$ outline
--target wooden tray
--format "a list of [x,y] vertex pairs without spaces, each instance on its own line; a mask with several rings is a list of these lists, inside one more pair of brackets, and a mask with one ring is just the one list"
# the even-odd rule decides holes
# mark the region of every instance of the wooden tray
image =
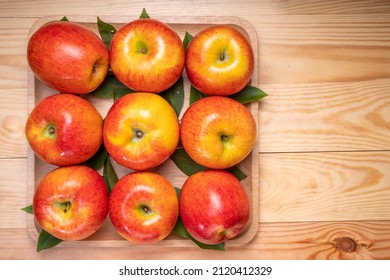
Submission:
[[[179,35],[183,39],[186,31],[193,35],[208,26],[218,24],[227,24],[241,31],[251,43],[255,57],[255,68],[251,82],[253,86],[258,86],[258,42],[256,30],[248,21],[237,17],[162,17],[156,18],[170,25]],[[239,246],[251,242],[257,231],[259,218],[259,207],[258,148],[258,138],[251,154],[240,164],[240,168],[248,177],[241,182],[246,190],[251,202],[251,221],[245,232],[235,238],[225,242],[225,247]],[[106,223],[94,234],[85,240],[61,242],[58,246],[71,246],[120,247],[133,245],[119,235],[113,227],[108,217]],[[32,150],[28,147],[28,177],[27,188],[28,200],[32,202],[35,188],[45,174],[56,167],[45,163],[35,156]],[[49,88],[35,78],[31,70],[29,68],[28,79],[28,112],[30,112],[41,99],[57,92]],[[175,187],[181,188],[187,176],[180,171],[170,159],[152,171],[157,172],[167,177]],[[194,243],[175,234],[171,233],[165,240],[150,246],[175,247],[197,247]],[[77,22],[89,28],[98,34],[97,23],[97,16],[67,16],[70,21]],[[104,118],[112,104],[111,100],[96,98],[88,95],[84,97],[93,104]],[[135,19],[121,16],[99,16],[101,20],[111,24],[117,29],[121,26]],[[41,228],[36,223],[33,215],[27,215],[27,226],[30,236],[37,241]],[[43,24],[50,21],[62,19],[60,16],[47,16],[40,19],[34,23],[30,30],[29,37]],[[185,100],[180,118],[184,111],[188,108],[190,83],[184,73]],[[112,161],[115,170],[119,178],[132,171],[119,165]],[[246,105],[258,123],[258,103],[254,102]]]

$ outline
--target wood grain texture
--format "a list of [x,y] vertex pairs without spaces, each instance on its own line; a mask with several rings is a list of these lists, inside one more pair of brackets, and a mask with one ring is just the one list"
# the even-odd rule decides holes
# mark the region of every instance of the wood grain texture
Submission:
[[[97,14],[110,14],[114,15],[119,14],[139,15],[144,7],[152,17],[155,14],[170,15],[185,12],[191,15],[195,15],[216,14],[229,16],[236,15],[248,17],[255,17],[259,14],[297,14],[301,15],[336,14],[384,14],[390,12],[390,3],[386,0],[343,0],[327,1],[315,0],[311,1],[299,0],[292,1],[282,0],[271,1],[265,0],[253,0],[235,1],[217,0],[213,1],[203,0],[195,2],[191,0],[172,0],[148,1],[134,0],[130,2],[125,0],[119,0],[107,2],[89,0],[79,1],[75,0],[61,1],[39,0],[41,1],[9,0],[4,0],[0,2],[0,16],[9,16],[38,17],[50,14],[74,14],[78,15]],[[194,3],[196,3],[196,9],[194,9]]]
[[[143,1],[114,0],[109,2],[86,0],[52,1],[0,0],[0,166],[0,259],[317,259],[390,259],[390,114],[389,110],[390,58],[390,0],[285,1],[251,0],[181,1],[177,0]],[[239,16],[251,22],[258,35],[260,66],[256,79],[259,86],[270,95],[259,103],[259,218],[258,229],[253,239],[246,245],[228,249],[224,252],[201,250],[191,244],[183,248],[143,247],[81,247],[76,244],[56,247],[39,253],[35,252],[36,242],[31,238],[27,229],[27,214],[19,209],[29,204],[27,196],[27,178],[30,170],[27,166],[27,146],[23,130],[28,111],[26,47],[30,28],[36,20],[46,15],[69,16],[75,15],[92,16],[124,16],[135,20],[145,7],[151,17],[188,16]],[[102,231],[101,237],[110,240],[113,232]]]
[[[166,259],[203,259],[207,260],[220,259],[237,259],[241,260],[252,259],[256,260],[269,259],[281,260],[330,259],[390,259],[390,222],[370,221],[363,221],[359,222],[318,222],[296,223],[261,223],[256,237],[248,244],[241,247],[231,248],[224,251],[203,250],[191,245],[185,248],[168,248],[148,246],[127,248],[87,247],[81,249],[77,247],[65,247],[61,244],[51,249],[36,253],[36,244],[30,237],[25,229],[0,229],[0,259],[85,259],[143,259],[147,260]],[[341,240],[351,240],[354,250],[350,251],[348,246],[340,246]]]
[[263,89],[270,95],[260,102],[259,129],[259,152],[297,152],[320,151],[345,151],[378,150],[390,150],[390,79],[376,79],[378,80],[349,83],[287,84],[276,84],[262,85]]
[[339,152],[319,153],[294,153],[260,154],[260,221],[268,222],[275,221],[327,221],[390,220],[390,166],[390,152],[355,152],[343,153]]
[[388,38],[390,31],[390,14],[374,17],[366,15],[330,15],[308,16],[300,15],[272,16],[264,15],[254,19],[253,23],[258,31],[260,50],[260,75],[259,80],[260,84],[273,83],[314,83],[345,82],[357,82],[377,79],[390,78],[390,42]]
[[27,68],[26,49],[28,37],[28,31],[35,19],[16,19],[11,20],[0,16],[0,46],[1,44],[0,53],[0,89],[19,88],[27,88]]
[[8,159],[6,160],[0,160],[1,167],[0,172],[0,229],[13,228],[21,228],[26,229],[27,220],[26,217],[26,213],[20,209],[30,204],[27,200],[27,159]]
[[16,89],[2,89],[0,86],[0,103],[2,106],[0,112],[0,158],[21,157],[26,157],[27,143],[25,136],[24,129],[27,116],[27,105],[26,100],[27,94],[27,90],[23,89],[20,90]]

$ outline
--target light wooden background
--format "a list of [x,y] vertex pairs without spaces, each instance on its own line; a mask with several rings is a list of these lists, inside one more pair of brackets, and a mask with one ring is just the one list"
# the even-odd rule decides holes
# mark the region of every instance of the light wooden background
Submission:
[[[105,1],[80,0],[54,1],[0,0],[0,259],[390,259],[390,0],[368,1],[307,1],[223,0],[203,1]],[[27,205],[27,145],[24,135],[24,126],[27,116],[27,71],[26,50],[29,28],[40,17],[48,15],[126,15],[137,18],[144,7],[151,17],[167,16],[206,15],[240,16],[250,21],[256,28],[259,38],[259,86],[270,95],[260,103],[259,132],[260,221],[258,233],[249,244],[222,252],[201,250],[196,247],[176,249],[170,248],[77,248],[59,247],[39,253],[35,252],[35,242],[30,238],[26,229],[26,214],[18,209]]]

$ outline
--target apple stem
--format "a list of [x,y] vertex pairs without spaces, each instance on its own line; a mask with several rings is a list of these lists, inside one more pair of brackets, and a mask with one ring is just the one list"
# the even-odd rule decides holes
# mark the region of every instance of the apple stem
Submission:
[[55,128],[51,126],[50,128],[49,126],[48,133],[52,135],[55,134]]
[[71,202],[69,201],[65,201],[67,202],[63,203],[64,209],[63,207],[63,212],[66,213],[68,213],[66,212],[70,209],[71,205]]
[[142,211],[146,214],[148,214],[152,213],[152,212],[151,208],[146,205],[142,205],[141,207]]
[[222,134],[221,139],[223,142],[227,143],[229,139],[228,136],[224,135],[223,136]]
[[224,52],[221,52],[219,56],[220,61],[223,61],[225,59],[225,55]]
[[139,130],[137,130],[136,133],[136,137],[138,138],[142,138],[143,136],[143,132]]

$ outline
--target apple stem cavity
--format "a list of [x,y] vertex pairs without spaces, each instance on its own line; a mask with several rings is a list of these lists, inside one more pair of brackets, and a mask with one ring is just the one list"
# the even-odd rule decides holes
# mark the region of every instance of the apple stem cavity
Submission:
[[221,135],[221,140],[225,143],[227,143],[229,141],[229,137],[226,135]]
[[140,41],[139,40],[136,44],[136,51],[143,54],[146,54],[148,50],[146,44],[144,42]]
[[45,135],[49,138],[54,138],[56,134],[56,130],[54,125],[53,124],[49,124],[45,129]]
[[149,214],[153,212],[151,208],[149,206],[145,205],[142,205],[140,206],[144,214]]
[[67,213],[70,209],[72,204],[71,203],[70,201],[64,201],[66,202],[62,202],[58,203],[58,205],[61,209],[64,212],[62,213]]
[[225,57],[225,53],[223,52],[222,51],[219,55],[219,57],[220,61],[224,61]]
[[137,138],[141,139],[143,136],[144,135],[142,131],[138,130],[137,130],[135,134]]
[[131,140],[133,142],[137,142],[141,140],[144,136],[145,135],[143,131],[137,128],[132,128],[133,134],[133,136]]

